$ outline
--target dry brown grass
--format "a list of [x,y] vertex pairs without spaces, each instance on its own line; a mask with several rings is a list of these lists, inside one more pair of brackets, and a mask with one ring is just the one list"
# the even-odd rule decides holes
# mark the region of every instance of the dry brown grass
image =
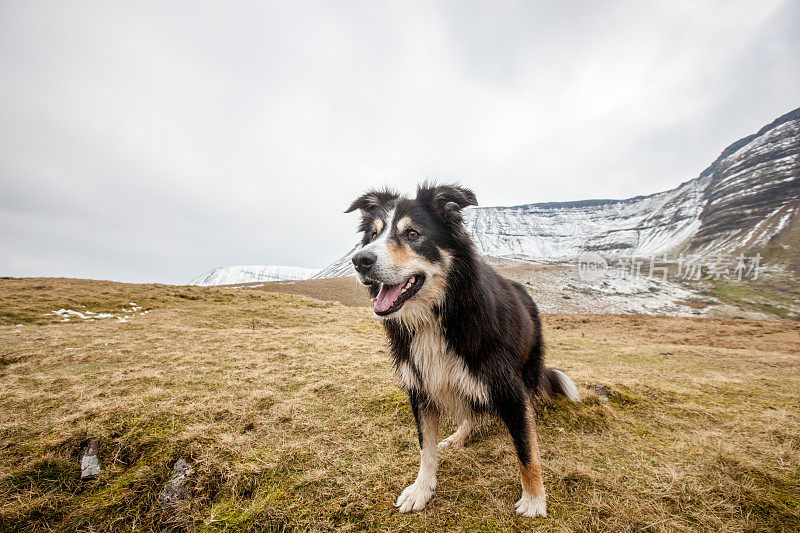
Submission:
[[252,284],[256,289],[274,292],[303,295],[316,299],[328,301],[337,301],[342,304],[353,307],[370,307],[369,300],[366,296],[366,288],[357,281],[355,277],[340,277],[336,278],[315,279],[300,281],[284,281]]
[[[550,518],[530,522],[512,513],[519,490],[516,462],[507,435],[497,423],[486,424],[464,449],[444,452],[436,495],[424,513],[400,516],[391,505],[396,496],[413,478],[418,458],[413,420],[393,377],[381,328],[369,310],[267,291],[121,284],[74,280],[0,280],[0,505],[0,530],[336,530],[513,530],[530,527],[545,531],[794,531],[800,529],[800,329],[796,322],[562,315],[545,317],[551,364],[567,371],[580,385],[607,384],[614,392],[607,403],[590,394],[581,405],[540,406],[540,431]],[[191,497],[178,511],[163,511],[154,503],[175,459],[185,455],[197,472]],[[60,307],[115,311],[132,300],[153,312],[125,323],[110,321],[60,323],[42,314]],[[104,471],[96,481],[80,482],[77,457],[83,443],[98,437]]]

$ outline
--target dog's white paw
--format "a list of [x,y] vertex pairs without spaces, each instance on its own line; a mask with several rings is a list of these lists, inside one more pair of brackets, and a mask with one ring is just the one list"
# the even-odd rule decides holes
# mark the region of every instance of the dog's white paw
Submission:
[[534,496],[523,493],[522,497],[515,505],[516,512],[521,515],[526,517],[533,518],[539,517],[544,518],[547,516],[546,507],[546,495]]
[[439,442],[438,446],[440,449],[453,448],[460,448],[464,446],[464,439],[459,438],[454,435],[452,435]]
[[407,513],[413,511],[419,511],[425,508],[426,505],[433,495],[434,489],[426,484],[416,482],[407,487],[399,496],[395,504],[401,513]]

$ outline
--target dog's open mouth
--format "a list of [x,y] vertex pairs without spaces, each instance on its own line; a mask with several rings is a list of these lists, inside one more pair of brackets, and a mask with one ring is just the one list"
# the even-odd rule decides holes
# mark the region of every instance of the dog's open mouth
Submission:
[[394,285],[381,284],[378,295],[372,299],[375,313],[380,316],[388,315],[399,310],[407,300],[414,296],[422,286],[425,280],[424,276],[417,274],[407,279],[405,282]]

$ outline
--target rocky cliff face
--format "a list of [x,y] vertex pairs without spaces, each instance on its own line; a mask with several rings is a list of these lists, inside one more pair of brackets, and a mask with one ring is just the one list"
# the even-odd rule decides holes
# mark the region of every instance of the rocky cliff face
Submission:
[[800,109],[796,109],[761,129],[758,133],[744,138],[725,149],[715,162],[704,171],[698,179],[708,179],[709,183],[705,191],[706,205],[700,216],[700,225],[691,242],[693,248],[710,252],[717,248],[725,251],[762,246],[788,226],[789,221],[796,212],[800,193]]
[[[572,202],[531,204],[509,207],[476,207],[465,210],[465,223],[480,252],[488,256],[539,259],[571,260],[584,250],[605,254],[646,255],[691,252],[707,254],[727,253],[762,247],[786,229],[797,212],[800,195],[800,108],[779,118],[759,131],[732,144],[699,176],[669,191],[623,200],[592,200]],[[350,257],[355,249],[321,271],[317,277],[352,275]]]
[[690,181],[673,190],[649,196],[622,200],[596,200],[561,203],[535,204],[512,207],[490,207],[468,209],[465,214],[465,222],[480,251],[487,255],[503,257],[516,256],[535,258],[573,258],[582,251],[593,251],[601,253],[624,253],[647,254],[664,252],[687,243],[697,231],[705,200],[703,192],[708,179]]

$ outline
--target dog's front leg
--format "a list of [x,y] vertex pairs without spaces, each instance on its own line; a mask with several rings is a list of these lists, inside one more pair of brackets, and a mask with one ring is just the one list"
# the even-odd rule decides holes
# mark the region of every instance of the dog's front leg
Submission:
[[426,401],[421,401],[416,394],[411,394],[410,397],[412,409],[416,420],[421,453],[419,473],[414,483],[406,488],[400,495],[395,503],[401,513],[423,510],[432,496],[436,485],[436,473],[438,465],[438,447],[437,443],[438,437],[439,415],[438,410]]

